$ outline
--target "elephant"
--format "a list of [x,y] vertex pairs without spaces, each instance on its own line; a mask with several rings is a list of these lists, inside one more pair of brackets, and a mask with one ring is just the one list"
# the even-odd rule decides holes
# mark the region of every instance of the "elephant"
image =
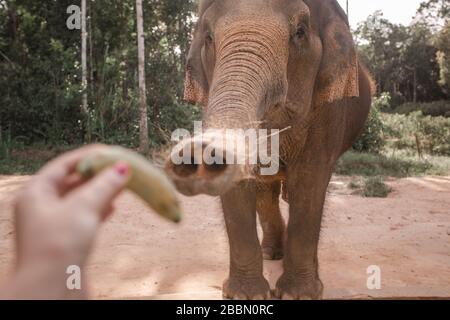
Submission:
[[[206,129],[249,128],[284,129],[279,135],[279,173],[270,177],[262,176],[258,170],[236,170],[240,166],[224,162],[213,166],[200,163],[174,164],[169,158],[165,168],[180,192],[190,196],[204,194],[220,197],[229,241],[230,253],[229,274],[223,285],[223,298],[257,300],[275,298],[293,300],[322,299],[324,287],[319,275],[318,247],[326,194],[336,162],[354,143],[362,132],[369,114],[374,87],[372,78],[358,57],[346,14],[336,0],[200,0],[199,14],[186,64],[185,87],[185,100],[203,106],[203,123]],[[263,259],[270,260],[283,260],[283,273],[272,291],[263,274]],[[285,222],[280,211],[280,202],[283,197],[289,203],[289,220]],[[263,230],[262,242],[258,238],[257,225],[258,216]]]

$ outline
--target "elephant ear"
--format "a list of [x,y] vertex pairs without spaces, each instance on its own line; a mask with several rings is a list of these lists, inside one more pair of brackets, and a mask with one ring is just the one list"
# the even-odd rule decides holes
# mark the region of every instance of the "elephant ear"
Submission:
[[199,7],[199,19],[194,33],[194,37],[187,59],[185,71],[184,94],[184,100],[191,103],[198,103],[204,105],[206,105],[208,101],[209,86],[202,62],[202,52],[204,44],[202,25],[202,20],[204,13],[215,0],[205,0],[200,2]]
[[186,70],[184,86],[184,100],[190,103],[197,103],[205,105],[207,104],[209,87],[203,67],[201,56],[201,52],[203,44],[198,39],[194,39],[188,57],[186,66]]
[[323,49],[322,61],[317,80],[316,90],[318,97],[322,103],[330,103],[341,100],[345,98],[359,97],[359,63],[347,16],[336,0],[311,0],[315,3],[316,13],[319,17],[319,26]]

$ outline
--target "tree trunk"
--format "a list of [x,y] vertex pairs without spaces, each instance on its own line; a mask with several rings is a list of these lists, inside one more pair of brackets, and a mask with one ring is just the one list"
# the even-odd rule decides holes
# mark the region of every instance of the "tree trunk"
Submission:
[[94,79],[94,66],[93,51],[92,30],[92,19],[93,21],[92,4],[90,0],[89,2],[88,10],[89,12],[88,28],[89,40],[89,63],[90,69],[89,67],[89,71],[90,91],[91,89],[90,95],[91,99],[95,96]]
[[349,21],[350,21],[349,12],[349,0],[347,0],[346,3],[346,13]]
[[413,83],[414,81],[413,86],[413,102],[416,103],[417,101],[417,70],[418,69],[414,68],[414,78]]
[[419,159],[423,159],[423,155],[421,142],[418,134],[416,132],[415,137],[416,143]]
[[[123,50],[122,59],[123,65],[121,77],[122,97],[123,101],[128,101],[129,97],[128,80],[128,69],[129,65],[128,60],[128,50]],[[121,21],[122,19],[123,38],[121,42],[124,49],[129,48],[128,20],[127,21],[128,12],[126,9],[126,5],[127,4],[123,3]]]
[[138,71],[139,75],[140,117],[140,152],[147,153],[149,148],[148,125],[148,114],[147,107],[145,75],[145,47],[143,21],[143,17],[142,0],[136,0],[137,27],[138,49]]
[[82,111],[86,119],[87,128],[87,133],[86,138],[88,142],[91,142],[90,121],[88,106],[87,85],[87,78],[88,74],[87,67],[87,34],[86,13],[87,9],[86,4],[86,0],[82,0],[81,3],[81,47],[82,81]]

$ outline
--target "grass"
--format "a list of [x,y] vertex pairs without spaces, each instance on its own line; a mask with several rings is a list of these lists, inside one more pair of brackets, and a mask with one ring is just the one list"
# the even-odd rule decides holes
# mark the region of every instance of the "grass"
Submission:
[[362,196],[374,198],[374,197],[379,198],[385,198],[391,193],[392,189],[384,182],[384,178],[379,176],[375,176],[377,177],[369,177],[365,179],[364,183],[364,187],[362,191]]
[[0,175],[31,175],[37,172],[45,163],[45,161],[30,161],[26,159],[2,159],[0,162]]
[[401,105],[390,112],[394,113],[403,114],[407,115],[414,112],[422,111],[424,115],[428,116],[437,117],[441,116],[449,118],[450,116],[450,101],[442,100],[441,101],[437,101],[426,103],[414,103],[412,102]]
[[[414,155],[408,154],[407,152],[397,151],[394,157],[391,152],[378,155],[374,154],[360,153],[349,151],[339,160],[335,169],[335,173],[339,175],[350,176],[377,177],[390,177],[401,178],[414,176],[435,175],[450,175],[450,157],[426,156],[424,160],[420,160]],[[75,148],[77,146],[67,146],[60,148],[54,148],[43,146],[33,146],[35,147],[20,148],[9,151],[6,157],[4,152],[0,157],[0,175],[27,175],[36,173],[44,164],[56,156],[68,150]],[[357,182],[353,182],[348,186],[352,189],[360,189],[362,183]],[[158,156],[153,155],[156,161]]]
[[418,159],[418,157],[405,151],[397,151],[395,156],[392,155],[392,151],[387,154],[377,154],[358,153],[351,150],[341,158],[336,166],[335,173],[340,175],[349,176],[356,176],[348,185],[348,189],[355,190],[364,197],[370,197],[385,198],[390,194],[392,190],[385,182],[385,177],[405,178],[406,177],[430,175],[450,175],[450,157],[427,156],[423,159]]
[[[78,145],[69,146],[69,145],[55,147],[43,145],[35,145],[28,147],[21,147],[14,149],[8,149],[8,153],[0,153],[0,175],[32,175],[38,172],[47,162],[64,153],[82,146]],[[157,164],[161,165],[165,162],[163,157],[168,153],[163,153],[163,151],[159,149],[155,149],[151,156]]]
[[426,158],[421,160],[414,156],[399,152],[394,156],[383,154],[377,155],[373,154],[361,153],[350,151],[343,156],[338,162],[335,171],[336,174],[350,176],[354,175],[368,177],[386,176],[400,178],[415,176],[434,175],[446,175],[450,174],[450,157],[427,156]]
[[359,181],[352,180],[348,185],[348,189],[349,188],[352,190],[357,190],[361,188],[361,185]]
[[386,198],[392,191],[391,187],[385,183],[385,178],[381,176],[365,177],[356,176],[348,183],[347,187],[352,190],[353,190],[352,195],[358,195],[369,198]]
[[49,161],[60,154],[75,147],[52,148],[43,146],[35,146],[28,148],[21,148],[10,151],[7,156],[2,155],[0,158],[0,175],[30,175],[34,174]]

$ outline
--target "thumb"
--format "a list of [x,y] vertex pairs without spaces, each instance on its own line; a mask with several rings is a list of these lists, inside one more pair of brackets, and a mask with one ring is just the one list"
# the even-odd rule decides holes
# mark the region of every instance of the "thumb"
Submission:
[[124,163],[117,163],[114,167],[107,169],[72,193],[68,198],[76,203],[81,204],[101,216],[108,210],[111,208],[111,204],[124,188],[129,180],[130,172],[129,166]]

